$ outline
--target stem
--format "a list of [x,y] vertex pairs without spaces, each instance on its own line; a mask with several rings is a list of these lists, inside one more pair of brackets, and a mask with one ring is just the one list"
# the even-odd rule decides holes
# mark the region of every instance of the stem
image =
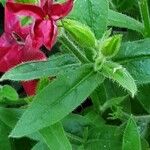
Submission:
[[143,25],[144,23],[145,33],[144,32],[145,36],[146,37],[150,37],[150,18],[149,9],[148,5],[147,0],[140,0],[139,2],[139,6],[142,19]]
[[78,58],[80,62],[84,63],[88,63],[89,61],[82,52],[80,49],[79,51],[79,49],[69,38],[64,32],[60,38],[61,41],[64,45],[65,43],[65,47],[66,46],[69,48],[65,49],[72,53]]

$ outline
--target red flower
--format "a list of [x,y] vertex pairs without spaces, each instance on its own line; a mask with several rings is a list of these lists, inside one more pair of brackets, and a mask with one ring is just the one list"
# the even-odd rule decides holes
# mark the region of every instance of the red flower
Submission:
[[66,16],[71,10],[73,6],[73,0],[68,0],[65,2],[61,4],[57,3],[53,3],[53,0],[41,0],[40,5],[41,6],[32,5],[28,4],[14,3],[9,2],[6,4],[9,10],[20,15],[24,15],[31,16],[36,19],[35,20],[34,26],[32,32],[32,38],[34,46],[36,47],[40,44],[41,47],[41,44],[45,45],[49,50],[54,44],[55,43],[58,30],[57,28],[56,21]]
[[32,5],[28,4],[14,3],[9,2],[6,4],[9,10],[20,15],[24,15],[31,16],[36,19],[35,20],[34,26],[32,30],[32,38],[34,47],[38,47],[42,45],[42,44],[46,46],[49,49],[53,46],[56,40],[56,38],[58,30],[56,25],[56,21],[66,16],[71,10],[73,6],[73,0],[68,0],[64,3],[60,4],[56,3],[53,3],[53,0],[41,0],[40,5],[41,6]]
[[[30,28],[29,26],[27,27],[22,28],[19,22],[15,16],[11,13],[8,10],[6,6],[5,9],[5,27],[4,31],[5,31],[0,38],[0,72],[5,72],[9,70],[11,68],[23,62],[34,60],[45,60],[46,58],[44,54],[38,49],[33,49],[32,46],[32,42],[31,38],[29,34]],[[27,94],[30,95],[35,95],[36,81],[31,81],[29,82],[24,82],[22,83]]]

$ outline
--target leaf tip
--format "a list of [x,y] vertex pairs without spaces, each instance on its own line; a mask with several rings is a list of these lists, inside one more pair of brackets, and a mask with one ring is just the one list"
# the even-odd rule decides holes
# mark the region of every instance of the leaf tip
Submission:
[[15,138],[16,136],[13,131],[9,134],[9,136],[7,137],[11,138]]
[[11,132],[8,137],[11,138],[19,138],[24,136],[24,135],[20,133],[17,127],[15,127]]

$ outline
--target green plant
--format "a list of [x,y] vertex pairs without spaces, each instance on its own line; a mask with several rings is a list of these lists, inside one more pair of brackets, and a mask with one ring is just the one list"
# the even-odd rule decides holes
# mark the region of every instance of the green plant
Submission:
[[[150,103],[149,99],[150,95],[150,23],[148,0],[131,1],[95,0],[75,0],[73,9],[67,17],[56,23],[59,29],[58,39],[52,52],[47,54],[48,56],[47,60],[41,61],[32,61],[16,65],[3,74],[0,80],[2,84],[0,88],[0,132],[2,136],[0,140],[0,149],[9,150],[9,149],[20,150],[20,143],[26,143],[25,149],[44,150],[112,150],[149,150],[150,138],[149,130],[150,116]],[[30,96],[26,96],[20,89],[18,82],[28,82],[33,80],[37,82],[36,93]],[[25,25],[32,23],[31,18],[25,17]],[[133,16],[129,16],[130,10],[136,10]],[[125,8],[129,8],[129,12],[125,12]],[[7,86],[4,81],[10,81]],[[41,21],[49,20],[49,18],[45,18]],[[53,19],[55,20],[57,16],[53,15]],[[54,21],[51,26],[55,25]],[[43,51],[46,49],[41,47]]]

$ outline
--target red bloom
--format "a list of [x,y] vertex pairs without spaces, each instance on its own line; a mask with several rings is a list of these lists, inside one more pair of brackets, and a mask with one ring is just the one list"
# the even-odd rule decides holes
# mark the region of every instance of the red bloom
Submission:
[[[19,22],[15,16],[11,13],[8,10],[6,6],[5,8],[5,31],[1,37],[0,38],[0,72],[5,72],[9,70],[11,68],[23,62],[34,60],[45,60],[46,58],[44,54],[38,49],[33,49],[31,45],[32,45],[32,41],[29,34],[30,28],[29,26],[24,28],[22,28]],[[35,94],[36,82],[37,81],[31,81],[29,82],[23,82],[23,85],[27,94],[30,95],[31,95]]]
[[61,4],[55,3],[53,3],[53,0],[41,0],[40,6],[32,5],[28,4],[14,3],[9,2],[6,4],[9,10],[20,15],[24,15],[31,16],[36,19],[35,20],[34,26],[32,32],[32,38],[34,46],[36,47],[40,44],[41,47],[41,44],[45,45],[49,50],[54,44],[55,43],[58,30],[56,25],[56,21],[66,16],[71,10],[73,6],[73,0],[68,0],[65,2]]

